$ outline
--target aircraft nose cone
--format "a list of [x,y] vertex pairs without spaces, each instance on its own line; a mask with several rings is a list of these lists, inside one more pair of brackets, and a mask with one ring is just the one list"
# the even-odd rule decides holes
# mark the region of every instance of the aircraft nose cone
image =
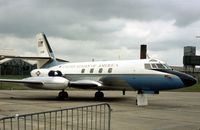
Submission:
[[185,75],[182,77],[180,77],[186,87],[188,87],[193,85],[197,83],[197,80],[193,77],[189,75]]
[[183,82],[186,87],[187,87],[191,86],[197,83],[197,80],[193,77],[187,74],[181,74],[183,75],[179,76],[180,78]]
[[173,74],[179,77],[183,83],[184,85],[184,87],[188,87],[193,85],[197,83],[197,80],[192,76],[185,73],[173,70],[162,70],[162,72]]
[[197,80],[192,76],[188,74],[176,71],[173,71],[173,74],[177,75],[182,81],[183,82],[185,87],[188,87],[193,85],[197,83]]

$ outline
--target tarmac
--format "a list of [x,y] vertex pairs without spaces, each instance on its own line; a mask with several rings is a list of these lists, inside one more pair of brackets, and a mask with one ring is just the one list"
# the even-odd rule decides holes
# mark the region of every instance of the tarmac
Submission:
[[59,91],[21,90],[0,90],[0,117],[9,116],[17,114],[23,114],[57,109],[71,107],[100,103],[101,102],[105,102],[109,103],[112,109],[111,118],[111,129],[114,130],[200,130],[200,93],[190,92],[162,92],[158,95],[148,95],[149,102],[149,106],[138,107],[136,104],[136,92],[132,91],[126,92],[126,95],[122,96],[122,92],[116,91],[108,91],[104,92],[105,98],[101,101],[94,101],[94,95],[95,91],[68,91],[69,99],[61,101],[56,98]]

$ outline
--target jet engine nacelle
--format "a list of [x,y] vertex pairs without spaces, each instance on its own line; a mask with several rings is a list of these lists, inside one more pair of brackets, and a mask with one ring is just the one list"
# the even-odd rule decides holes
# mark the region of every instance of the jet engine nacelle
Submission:
[[31,77],[23,79],[26,83],[25,84],[25,85],[31,88],[42,89],[60,90],[65,89],[69,86],[69,80],[65,79],[67,78],[59,77]]
[[49,70],[47,69],[35,69],[31,71],[31,76],[34,77],[48,77]]
[[61,76],[59,77],[63,76],[62,72],[58,70],[54,71],[56,70],[42,69],[35,69],[31,71],[31,76],[34,77],[46,77],[50,76],[54,77],[57,76]]

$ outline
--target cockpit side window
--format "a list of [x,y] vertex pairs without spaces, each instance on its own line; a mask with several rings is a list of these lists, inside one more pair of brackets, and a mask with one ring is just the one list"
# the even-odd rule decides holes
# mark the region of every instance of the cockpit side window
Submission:
[[150,63],[152,64],[147,63],[145,64],[144,65],[145,69],[171,69],[171,67],[166,64],[156,63]]
[[157,68],[156,64],[151,64],[152,68],[153,69],[157,69]]
[[145,69],[151,69],[151,65],[149,64],[144,64]]
[[165,67],[161,64],[156,64],[159,70],[160,69],[165,69]]
[[166,64],[162,64],[164,65],[166,69],[173,69],[171,67]]

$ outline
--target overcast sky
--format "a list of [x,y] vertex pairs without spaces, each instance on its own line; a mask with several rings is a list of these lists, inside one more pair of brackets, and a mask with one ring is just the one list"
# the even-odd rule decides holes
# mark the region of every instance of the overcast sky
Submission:
[[47,36],[56,56],[73,62],[97,60],[139,59],[139,54],[140,44],[148,44],[148,55],[153,58],[161,59],[171,65],[182,65],[183,49],[184,46],[197,46],[197,54],[200,54],[200,39],[195,38],[200,35],[200,0],[0,0],[0,53],[13,53],[23,55],[37,55],[36,42],[35,35],[40,32],[44,32]]

